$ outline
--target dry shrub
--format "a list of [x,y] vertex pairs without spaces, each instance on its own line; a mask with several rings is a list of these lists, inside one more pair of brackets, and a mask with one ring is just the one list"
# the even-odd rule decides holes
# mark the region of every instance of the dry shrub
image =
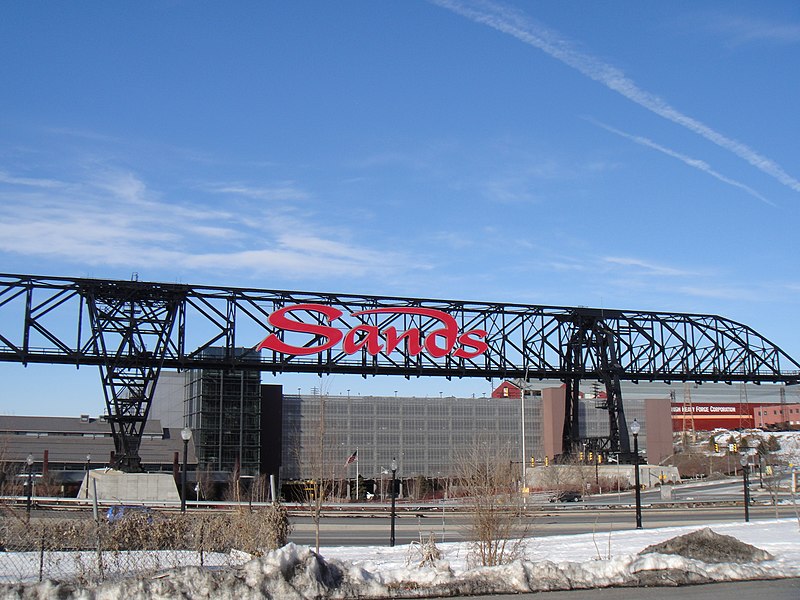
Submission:
[[40,531],[46,530],[46,550],[51,551],[97,549],[98,543],[103,551],[155,550],[186,550],[200,552],[228,552],[234,549],[257,555],[286,545],[291,529],[287,510],[282,505],[274,505],[258,510],[241,510],[230,513],[190,513],[182,514],[151,512],[132,512],[112,523],[102,520],[96,524],[92,518],[33,519],[27,524],[24,511],[4,510],[0,535],[0,547],[9,550],[30,550],[40,547]]
[[432,567],[436,567],[437,563],[442,559],[442,552],[437,546],[435,540],[435,534],[431,532],[425,541],[420,533],[420,541],[411,543],[409,547],[409,554],[406,562],[407,566],[416,561],[419,568],[427,566]]
[[37,561],[39,580],[73,581],[81,584],[144,573],[155,573],[184,564],[187,559],[186,553],[198,553],[200,566],[205,564],[205,555],[212,552],[230,555],[213,559],[214,565],[232,559],[238,563],[244,558],[232,551],[237,550],[258,556],[287,543],[290,527],[287,511],[283,506],[272,506],[256,511],[242,510],[231,513],[201,512],[182,514],[158,512],[131,511],[111,524],[104,518],[96,522],[89,511],[80,512],[32,513],[30,519],[24,509],[0,506],[0,552],[7,551],[9,555],[3,564],[4,570],[0,575],[8,581],[25,580],[34,575]]
[[235,549],[254,555],[261,555],[266,551],[279,548],[287,543],[290,527],[287,510],[282,506],[276,505],[257,510],[237,510],[231,513],[164,515],[133,514],[108,527],[110,531],[109,545],[111,549],[183,549],[201,552],[228,552]]
[[269,550],[281,547],[287,543],[290,527],[287,510],[282,506],[276,505],[257,511],[247,511],[243,510],[234,512],[231,516],[230,530],[235,536],[237,549],[260,556],[264,550]]
[[51,497],[62,496],[62,485],[56,482],[52,473],[47,472],[35,484],[34,489],[36,496]]
[[70,550],[79,550],[93,547],[91,540],[96,529],[93,521],[68,519],[28,520],[24,509],[20,510],[15,508],[3,507],[0,522],[0,548],[4,551],[30,551],[40,548],[42,541],[42,532],[44,532],[47,549]]
[[239,510],[229,513],[193,515],[194,523],[193,534],[195,550],[209,552],[228,552],[233,549],[259,556],[266,551],[279,548],[287,543],[291,528],[286,508],[281,505],[274,505],[260,510]]
[[467,562],[487,566],[495,566],[509,563],[520,557],[525,551],[524,541],[528,531],[520,512],[520,495],[516,488],[517,470],[510,459],[510,451],[483,444],[476,444],[459,456],[457,467],[458,484],[466,494],[463,502],[470,513],[467,533],[472,542]]
[[126,515],[113,523],[102,523],[103,548],[116,551],[131,550],[144,550],[191,549],[191,538],[189,534],[191,529],[191,523],[185,515],[176,515],[153,513],[136,512]]
[[677,467],[683,478],[692,478],[700,476],[712,477],[714,474],[721,473],[732,472],[733,467],[738,467],[738,455],[732,458],[727,456],[710,455],[703,452],[699,452],[688,451],[682,453],[676,454],[671,457],[667,464]]
[[587,493],[591,494],[595,494],[603,492],[612,492],[618,490],[623,491],[634,488],[626,476],[622,476],[618,477],[614,476],[603,476],[595,480],[593,478],[586,488]]

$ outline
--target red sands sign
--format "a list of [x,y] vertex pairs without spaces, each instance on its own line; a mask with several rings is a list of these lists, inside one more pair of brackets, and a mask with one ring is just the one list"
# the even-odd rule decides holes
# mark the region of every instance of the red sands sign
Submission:
[[[424,351],[433,358],[440,358],[450,355],[457,358],[471,359],[484,353],[489,348],[485,340],[488,331],[477,329],[460,332],[457,322],[450,314],[436,309],[413,307],[376,308],[350,313],[351,317],[376,314],[389,315],[412,315],[437,321],[440,327],[423,332],[417,327],[400,332],[393,325],[382,329],[375,325],[360,323],[346,330],[332,326],[331,322],[344,316],[344,312],[332,306],[316,304],[298,304],[278,309],[268,317],[268,322],[278,330],[315,336],[322,339],[315,345],[293,345],[286,342],[276,333],[271,333],[257,346],[257,350],[266,349],[288,355],[312,355],[328,350],[340,343],[344,353],[353,354],[362,350],[373,356],[380,353],[389,354],[404,343],[407,355],[416,356]],[[301,313],[320,313],[323,322],[307,323],[299,319]]]

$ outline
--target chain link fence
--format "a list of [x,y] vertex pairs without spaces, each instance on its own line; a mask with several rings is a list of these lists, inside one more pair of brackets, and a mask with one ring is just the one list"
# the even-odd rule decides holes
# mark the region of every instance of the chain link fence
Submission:
[[171,568],[193,565],[214,568],[235,566],[287,543],[290,528],[287,512],[282,506],[273,506],[257,510],[242,509],[231,512],[169,513],[135,507],[126,507],[95,519],[91,511],[59,510],[27,512],[23,509],[0,505],[0,583],[27,583],[48,580],[63,582],[90,583],[134,576],[150,576]]

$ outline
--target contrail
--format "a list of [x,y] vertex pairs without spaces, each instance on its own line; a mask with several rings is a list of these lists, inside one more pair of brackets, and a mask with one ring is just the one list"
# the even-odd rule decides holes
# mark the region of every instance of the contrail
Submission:
[[533,46],[646,109],[660,116],[684,127],[734,154],[793,190],[800,193],[800,182],[785,171],[778,164],[742,143],[718,132],[701,122],[678,111],[661,98],[640,88],[619,69],[599,59],[576,50],[572,44],[513,9],[482,0],[467,2],[456,0],[429,0],[435,4],[480,24],[485,25],[512,36],[529,45]]
[[632,135],[593,119],[587,118],[592,123],[610,132],[639,144],[656,150],[681,161],[690,166],[710,175],[727,184],[731,185],[740,189],[769,205],[774,207],[776,205],[755,190],[740,182],[727,177],[715,171],[709,164],[704,161],[690,157],[665,147],[645,137]]

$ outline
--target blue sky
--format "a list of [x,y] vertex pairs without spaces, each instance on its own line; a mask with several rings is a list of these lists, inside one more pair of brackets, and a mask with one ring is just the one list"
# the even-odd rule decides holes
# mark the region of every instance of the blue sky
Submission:
[[[0,272],[33,274],[152,280],[270,288],[719,314],[750,325],[795,357],[800,357],[800,274],[795,232],[800,212],[800,76],[800,4],[785,2],[439,2],[6,2],[0,9]],[[0,365],[0,412],[23,414],[72,414],[103,411],[99,378],[95,370]],[[333,393],[488,393],[488,381],[411,381],[336,377],[322,384]],[[315,380],[287,377],[276,382],[309,390]]]

